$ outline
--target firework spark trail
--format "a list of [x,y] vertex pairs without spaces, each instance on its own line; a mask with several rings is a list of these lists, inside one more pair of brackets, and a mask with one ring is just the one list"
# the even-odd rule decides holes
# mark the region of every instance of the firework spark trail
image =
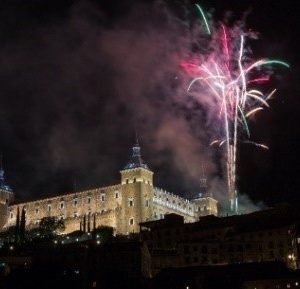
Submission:
[[[199,63],[186,63],[182,66],[193,69],[191,75],[193,78],[188,87],[188,92],[203,95],[203,89],[207,94],[207,96],[213,99],[212,103],[217,105],[219,111],[218,116],[223,127],[225,136],[221,139],[212,141],[210,145],[217,145],[220,147],[226,143],[226,165],[227,183],[229,199],[232,205],[234,201],[234,196],[236,188],[236,173],[237,147],[240,136],[246,131],[246,138],[250,139],[250,132],[248,126],[247,120],[265,107],[269,107],[268,100],[272,97],[276,89],[265,95],[256,85],[269,81],[270,77],[264,69],[273,65],[280,65],[285,67],[289,67],[288,63],[274,59],[262,59],[250,62],[249,55],[245,56],[245,40],[246,34],[241,30],[237,36],[233,29],[229,30],[223,24],[215,31],[217,37],[210,39],[213,49],[209,53],[202,55],[201,53]],[[269,149],[266,145],[247,140],[242,142],[257,146],[264,149]],[[207,31],[211,34],[208,23],[200,6],[196,5],[201,14],[207,28]]]
[[195,4],[195,5],[200,13],[202,17],[206,27],[208,34],[210,35],[211,33],[207,20],[203,11],[200,5],[199,4]]

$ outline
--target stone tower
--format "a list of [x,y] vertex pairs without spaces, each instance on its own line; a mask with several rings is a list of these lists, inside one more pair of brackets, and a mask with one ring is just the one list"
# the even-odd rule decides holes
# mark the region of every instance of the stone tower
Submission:
[[8,186],[5,182],[4,173],[5,175],[2,165],[2,160],[0,160],[0,231],[7,222],[9,215],[8,207],[11,202],[13,201],[14,195],[12,190],[9,185]]
[[125,234],[139,231],[139,223],[152,219],[153,209],[153,173],[142,159],[141,154],[141,149],[137,139],[135,144],[132,148],[132,155],[129,161],[122,171],[120,171],[121,175],[122,204],[122,217],[120,218],[119,225],[120,231]]

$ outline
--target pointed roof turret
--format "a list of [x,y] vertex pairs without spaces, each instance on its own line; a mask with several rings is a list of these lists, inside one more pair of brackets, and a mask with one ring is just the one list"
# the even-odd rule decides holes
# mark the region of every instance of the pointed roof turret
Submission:
[[136,135],[136,142],[132,148],[132,155],[130,160],[124,168],[125,169],[140,168],[149,169],[148,165],[144,162],[141,156],[141,148],[139,144],[137,134]]
[[3,167],[3,157],[1,153],[0,158],[0,189],[7,191],[12,191],[12,190],[9,185],[6,184],[4,174],[5,176],[5,173]]

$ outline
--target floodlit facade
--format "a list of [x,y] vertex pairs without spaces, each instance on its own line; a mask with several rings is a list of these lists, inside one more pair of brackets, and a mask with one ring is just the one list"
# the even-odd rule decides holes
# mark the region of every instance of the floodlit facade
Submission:
[[66,228],[65,234],[77,230],[82,229],[83,225],[89,230],[102,225],[114,227],[116,234],[125,234],[139,232],[139,223],[151,220],[163,219],[165,214],[175,213],[184,217],[185,222],[194,222],[198,220],[200,216],[211,215],[217,215],[217,201],[211,197],[200,197],[189,200],[155,187],[153,183],[153,173],[145,162],[141,159],[141,149],[138,142],[132,147],[132,155],[127,165],[120,171],[121,175],[121,179],[119,184],[110,186],[97,188],[89,190],[57,195],[50,198],[46,197],[33,201],[22,203],[13,203],[13,194],[10,188],[4,184],[4,173],[2,169],[2,185],[0,189],[0,228],[5,229],[16,224],[17,211],[24,208],[26,212],[26,224],[27,228],[33,228],[37,226],[43,217],[54,217],[64,220]]

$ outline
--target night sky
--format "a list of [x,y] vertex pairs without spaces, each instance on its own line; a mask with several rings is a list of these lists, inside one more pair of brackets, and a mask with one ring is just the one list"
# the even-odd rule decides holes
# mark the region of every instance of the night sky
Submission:
[[[15,191],[17,198],[24,200],[73,190],[75,181],[77,190],[118,183],[120,169],[128,162],[137,129],[144,159],[155,173],[155,185],[186,196],[198,190],[198,179],[204,166],[211,184],[211,189],[217,189],[221,182],[219,154],[208,146],[211,133],[203,116],[183,105],[178,59],[179,52],[184,52],[180,45],[188,46],[178,23],[183,22],[188,26],[196,19],[193,2],[175,1],[70,1],[11,0],[1,1],[0,20],[0,149],[3,155],[7,181]],[[264,202],[267,206],[279,202],[300,202],[299,187],[299,95],[300,33],[298,16],[300,12],[294,1],[266,1],[221,0],[216,1],[201,1],[201,5],[212,14],[216,22],[225,19],[236,20],[245,16],[246,26],[260,33],[260,39],[252,43],[254,56],[284,59],[292,66],[289,70],[279,69],[274,76],[272,85],[278,89],[270,109],[258,115],[250,125],[253,138],[261,140],[271,146],[268,152],[241,145],[239,157],[239,191],[247,195],[256,202]]]

